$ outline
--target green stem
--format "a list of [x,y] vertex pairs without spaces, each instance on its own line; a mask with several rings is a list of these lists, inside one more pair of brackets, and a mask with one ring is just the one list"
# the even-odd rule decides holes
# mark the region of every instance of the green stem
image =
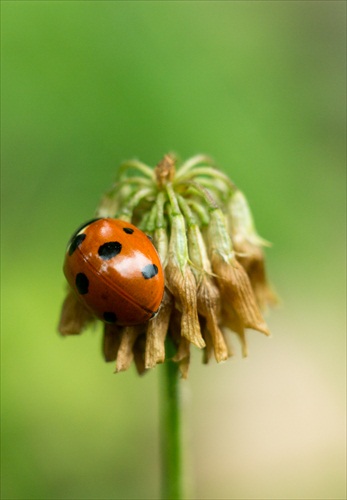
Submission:
[[167,360],[162,366],[161,395],[161,432],[162,476],[162,494],[161,498],[164,500],[179,500],[183,498],[182,475],[182,457],[181,434],[181,424],[179,387],[180,383],[179,368],[178,363]]

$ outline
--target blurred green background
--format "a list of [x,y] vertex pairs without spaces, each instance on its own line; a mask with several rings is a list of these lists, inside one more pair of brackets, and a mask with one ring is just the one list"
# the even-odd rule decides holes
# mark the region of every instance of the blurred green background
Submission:
[[61,267],[67,239],[80,223],[90,218],[103,191],[109,187],[121,160],[137,157],[154,166],[166,152],[174,150],[185,158],[201,152],[210,154],[247,194],[261,234],[275,244],[267,251],[269,274],[283,302],[268,318],[273,335],[270,339],[249,331],[250,357],[243,361],[235,339],[236,357],[222,365],[202,366],[200,353],[195,350],[189,380],[183,385],[191,497],[202,499],[345,499],[345,322],[345,73],[346,3],[338,1],[266,2],[206,2],[2,1],[2,493],[4,499],[150,499],[160,497],[158,393],[160,367],[140,379],[133,370],[113,376],[113,366],[102,362],[99,331],[87,331],[82,337],[62,339],[55,332],[65,288]]

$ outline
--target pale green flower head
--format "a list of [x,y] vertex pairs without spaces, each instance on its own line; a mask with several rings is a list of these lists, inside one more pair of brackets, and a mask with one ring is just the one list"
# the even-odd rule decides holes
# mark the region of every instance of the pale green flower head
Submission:
[[[223,172],[216,167],[211,159],[204,155],[198,155],[182,163],[177,160],[174,155],[165,155],[163,159],[153,168],[137,160],[124,162],[118,170],[117,178],[112,188],[102,197],[95,216],[121,219],[137,226],[151,237],[160,257],[165,277],[165,290],[163,300],[157,315],[145,324],[133,326],[104,325],[103,351],[106,361],[116,361],[116,372],[124,371],[134,362],[139,373],[143,373],[166,360],[169,344],[170,359],[178,363],[183,377],[187,378],[191,348],[203,350],[203,361],[207,362],[214,356],[217,362],[225,361],[232,355],[231,338],[234,333],[241,341],[243,355],[247,355],[246,329],[252,329],[268,335],[269,331],[261,311],[268,305],[275,303],[275,296],[268,285],[265,273],[264,255],[261,247],[267,244],[256,232],[253,218],[246,197]],[[63,335],[78,334],[89,324],[97,319],[75,299],[73,293],[69,292],[63,306],[59,329]]]

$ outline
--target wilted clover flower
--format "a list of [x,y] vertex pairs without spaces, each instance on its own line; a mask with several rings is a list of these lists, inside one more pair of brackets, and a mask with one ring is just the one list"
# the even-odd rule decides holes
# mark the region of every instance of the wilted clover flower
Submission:
[[[112,217],[134,224],[151,237],[160,257],[165,275],[165,289],[162,303],[157,315],[145,324],[123,327],[111,324],[104,324],[103,350],[106,361],[116,361],[116,372],[127,370],[134,359],[139,374],[166,360],[165,342],[171,342],[174,347],[173,361],[178,363],[183,377],[187,377],[189,366],[191,344],[203,350],[205,364],[213,354],[217,362],[225,361],[232,353],[229,337],[231,332],[235,332],[241,342],[243,355],[247,356],[246,329],[252,329],[268,335],[269,331],[261,312],[266,306],[274,303],[276,299],[266,279],[264,258],[262,247],[269,244],[256,233],[247,200],[226,175],[214,167],[211,159],[201,154],[186,161],[176,170],[176,159],[171,155],[166,155],[154,169],[136,160],[126,162],[120,166],[117,180],[112,189],[102,198],[95,217]],[[78,334],[95,319],[90,311],[78,301],[73,292],[69,291],[62,308],[59,330],[63,335]]]

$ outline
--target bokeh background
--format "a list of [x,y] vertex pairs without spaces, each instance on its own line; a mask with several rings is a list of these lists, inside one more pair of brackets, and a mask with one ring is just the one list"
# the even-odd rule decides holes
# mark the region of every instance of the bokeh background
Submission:
[[67,239],[80,223],[90,218],[103,191],[109,187],[121,160],[137,157],[154,166],[167,151],[176,151],[183,159],[200,152],[209,153],[247,194],[261,234],[275,244],[267,252],[270,277],[280,295],[282,305],[268,316],[272,338],[249,331],[250,357],[243,361],[235,338],[236,356],[226,364],[202,366],[200,353],[195,350],[189,380],[183,383],[186,443],[190,443],[186,468],[192,479],[188,481],[192,499],[345,499],[345,145],[345,73],[346,3],[338,1],[126,2],[87,1],[2,1],[2,13],[2,493],[3,499],[159,499],[160,483],[158,419],[160,367],[140,379],[133,370],[113,376],[113,366],[102,361],[99,329],[77,338],[60,339],[56,330],[65,285],[61,269]]

